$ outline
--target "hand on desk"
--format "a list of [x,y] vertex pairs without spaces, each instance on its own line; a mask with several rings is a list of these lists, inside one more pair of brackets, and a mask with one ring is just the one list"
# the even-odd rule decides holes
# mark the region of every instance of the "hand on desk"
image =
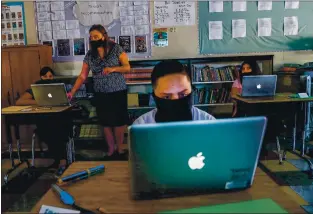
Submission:
[[67,97],[69,101],[71,101],[73,97],[73,96],[72,92],[68,92],[70,93],[67,93]]

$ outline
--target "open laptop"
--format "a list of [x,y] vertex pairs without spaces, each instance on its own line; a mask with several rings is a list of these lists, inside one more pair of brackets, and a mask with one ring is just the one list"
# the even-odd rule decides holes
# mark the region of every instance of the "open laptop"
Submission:
[[162,123],[141,125],[134,125],[129,128],[129,149],[130,153],[129,160],[131,176],[131,197],[136,200],[163,197],[170,197],[195,193],[203,193],[235,190],[248,188],[252,185],[262,143],[267,121],[266,117],[246,117],[248,118],[227,119],[204,121]]
[[42,107],[54,107],[69,106],[71,105],[67,97],[66,89],[64,83],[55,83],[53,84],[32,84],[31,86],[34,96],[35,99],[38,105]]
[[240,96],[243,97],[271,97],[275,96],[277,79],[277,75],[260,75],[256,76],[244,76],[242,79],[242,92]]

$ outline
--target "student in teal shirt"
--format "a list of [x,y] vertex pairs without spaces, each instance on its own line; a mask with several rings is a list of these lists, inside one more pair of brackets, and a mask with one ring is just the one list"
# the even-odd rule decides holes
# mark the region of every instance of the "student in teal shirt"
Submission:
[[192,105],[192,87],[190,78],[184,66],[179,62],[175,60],[168,60],[160,63],[155,66],[152,73],[151,78],[153,89],[153,95],[157,108],[143,115],[136,120],[135,120],[133,124],[147,124],[151,123],[183,121],[198,120],[216,120],[213,116],[197,108]]

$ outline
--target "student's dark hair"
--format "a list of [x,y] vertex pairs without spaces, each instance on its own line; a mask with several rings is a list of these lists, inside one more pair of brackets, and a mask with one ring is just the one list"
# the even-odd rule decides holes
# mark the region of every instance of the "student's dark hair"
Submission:
[[45,75],[49,72],[51,72],[54,77],[55,73],[52,68],[51,68],[47,66],[45,67],[43,67],[40,71],[40,77]]
[[242,70],[243,70],[243,66],[246,64],[250,65],[250,67],[252,71],[250,74],[251,75],[260,75],[261,73],[261,71],[257,62],[252,60],[248,60],[250,61],[244,61],[241,65],[239,72],[239,74],[241,82],[242,82],[242,77],[244,76]]
[[161,77],[172,74],[183,74],[187,76],[190,82],[190,78],[186,70],[186,67],[178,61],[176,60],[166,60],[157,64],[154,68],[151,75],[151,80],[153,88],[155,88],[158,80]]

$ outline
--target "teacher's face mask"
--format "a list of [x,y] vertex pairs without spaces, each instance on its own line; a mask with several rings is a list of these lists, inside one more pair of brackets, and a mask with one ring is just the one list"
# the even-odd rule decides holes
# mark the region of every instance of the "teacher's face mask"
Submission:
[[96,51],[99,47],[106,47],[107,42],[105,42],[107,41],[102,39],[104,38],[102,38],[98,40],[94,40],[90,41],[90,45],[92,50]]

